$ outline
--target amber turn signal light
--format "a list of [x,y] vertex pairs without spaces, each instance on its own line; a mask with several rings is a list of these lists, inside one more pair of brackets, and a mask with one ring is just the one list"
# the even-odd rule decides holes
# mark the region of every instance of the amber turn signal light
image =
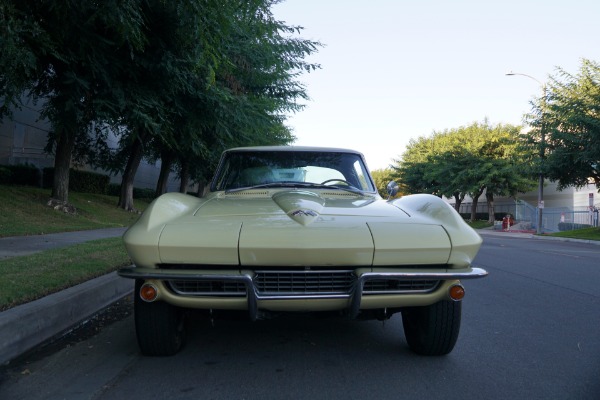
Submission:
[[158,289],[153,285],[148,283],[144,283],[141,288],[139,293],[141,298],[141,299],[147,302],[151,302],[157,299],[158,295]]
[[463,286],[458,284],[451,286],[448,293],[449,293],[450,298],[455,301],[459,301],[462,300],[465,294],[465,290]]

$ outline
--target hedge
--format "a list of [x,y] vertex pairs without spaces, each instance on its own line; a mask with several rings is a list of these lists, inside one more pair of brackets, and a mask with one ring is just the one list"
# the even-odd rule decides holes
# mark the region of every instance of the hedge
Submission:
[[[478,220],[488,220],[489,216],[488,213],[476,213],[475,219]],[[505,212],[498,212],[500,213],[495,213],[494,216],[496,221],[500,221],[508,214]],[[460,213],[461,216],[466,220],[470,220],[471,218],[471,213]]]
[[[147,188],[139,188],[133,187],[133,197],[136,199],[155,199],[155,190]],[[107,194],[113,196],[120,196],[120,185],[118,184],[112,183],[108,185],[108,189]]]
[[[70,169],[69,182],[69,190],[85,193],[106,194],[108,193],[108,188],[110,180],[109,176],[92,172]],[[53,186],[54,172],[54,168],[44,168],[43,173],[43,188],[50,188]]]
[[[22,185],[39,187],[41,178],[43,188],[47,189],[53,187],[54,171],[54,167],[44,168],[41,173],[36,166],[29,164],[23,165],[0,165],[0,184],[11,185]],[[111,184],[109,176],[93,172],[70,169],[69,182],[69,190],[76,192],[100,194],[105,194],[113,196],[120,196],[120,184]],[[155,198],[155,190],[146,188],[133,188],[133,197],[137,199],[149,199],[151,200]]]
[[8,168],[4,166],[0,166],[0,184],[10,184],[10,180],[12,176],[12,171]]
[[559,222],[558,227],[559,231],[567,231],[579,229],[583,229],[592,227],[592,225],[588,224],[584,224],[568,222]]
[[0,165],[0,183],[16,185],[39,186],[40,178],[40,172],[38,168],[31,164],[22,164],[18,165]]

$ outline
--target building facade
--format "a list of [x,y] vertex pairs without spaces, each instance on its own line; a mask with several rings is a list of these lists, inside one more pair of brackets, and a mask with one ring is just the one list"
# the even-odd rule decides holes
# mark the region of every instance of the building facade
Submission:
[[[5,117],[0,123],[0,165],[12,165],[29,164],[41,169],[54,166],[54,156],[44,151],[47,141],[50,125],[47,120],[40,120],[40,105],[27,100],[20,109],[14,109],[12,117]],[[155,189],[160,171],[160,159],[155,165],[142,160],[136,174],[134,186],[138,188],[144,188]],[[111,176],[107,171],[84,167],[76,167],[80,169],[87,170],[109,175],[111,183],[121,184],[121,174]],[[168,191],[179,191],[179,182],[171,174],[168,184]],[[117,139],[113,136],[111,146],[118,147]]]

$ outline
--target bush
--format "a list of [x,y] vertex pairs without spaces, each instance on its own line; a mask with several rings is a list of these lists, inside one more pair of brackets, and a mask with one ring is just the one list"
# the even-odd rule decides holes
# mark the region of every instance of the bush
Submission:
[[[108,193],[108,188],[110,180],[109,176],[92,172],[70,169],[69,184],[69,190],[83,193],[106,194]],[[43,188],[52,188],[54,175],[54,168],[45,168],[43,171]]]
[[[146,188],[135,188],[134,186],[133,193],[133,197],[136,199],[147,199],[151,200],[155,198],[155,190]],[[120,196],[120,184],[112,183],[108,185],[107,194],[113,196]]]
[[[109,176],[96,173],[70,169],[69,190],[77,192],[86,193],[105,194],[118,197],[120,194],[120,184],[110,183]],[[147,199],[151,200],[155,198],[155,190],[146,188],[133,188],[133,197],[136,199]],[[43,188],[51,188],[53,184],[54,168],[44,168],[43,173]]]
[[154,199],[156,196],[155,190],[146,188],[134,188],[133,191],[133,197],[136,199]]
[[593,227],[591,226],[593,225],[568,222],[559,222],[558,227],[559,231],[567,231],[581,229]]
[[76,170],[70,170],[69,189],[77,192],[86,193],[105,194],[107,193],[110,180],[109,176],[92,172]]
[[11,179],[12,173],[10,169],[4,166],[0,166],[0,184],[9,184]]
[[6,165],[0,166],[0,168],[5,170],[0,177],[0,183],[16,185],[23,185],[39,187],[40,176],[40,172],[38,168],[31,164],[22,164],[18,165]]
[[120,196],[120,185],[115,183],[109,183],[106,194],[110,196]]
[[[488,213],[476,213],[476,220],[480,220],[487,221],[489,217]],[[498,212],[500,213],[495,213],[494,216],[496,221],[501,221],[505,217],[507,213],[505,212]],[[470,220],[471,218],[471,213],[460,213],[461,216],[466,220]]]

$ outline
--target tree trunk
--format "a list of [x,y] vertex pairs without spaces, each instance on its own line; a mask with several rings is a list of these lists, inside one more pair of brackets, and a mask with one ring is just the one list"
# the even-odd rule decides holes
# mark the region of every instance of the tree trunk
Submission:
[[476,219],[476,214],[477,210],[478,200],[482,193],[485,188],[486,187],[481,187],[477,192],[472,194],[472,200],[471,217],[471,221],[475,221]]
[[128,211],[133,211],[135,210],[133,202],[133,185],[135,176],[143,155],[143,142],[142,144],[143,137],[141,136],[134,141],[126,167],[123,174],[118,205],[118,207],[122,208]]
[[66,203],[68,202],[69,176],[70,163],[75,141],[75,133],[63,130],[59,136],[56,144],[56,148],[54,164],[54,177],[51,198]]
[[472,222],[476,220],[476,215],[478,203],[479,195],[472,197],[471,217],[471,220]]
[[462,195],[460,192],[456,192],[453,194],[455,201],[455,210],[460,213],[460,208],[465,196],[464,192]]
[[162,151],[161,154],[161,168],[156,188],[156,198],[163,194],[167,192],[168,180],[173,162],[174,158],[172,152],[168,151]]
[[209,191],[209,187],[208,186],[210,182],[208,182],[203,179],[202,180],[198,182],[198,197],[204,197],[207,192]]
[[182,160],[180,160],[181,165],[180,172],[180,185],[179,192],[184,194],[187,193],[187,189],[189,185],[190,176],[189,169],[189,165],[186,161]]
[[486,192],[486,197],[488,209],[488,223],[493,224],[494,224],[495,219],[494,200],[493,193],[489,192]]

